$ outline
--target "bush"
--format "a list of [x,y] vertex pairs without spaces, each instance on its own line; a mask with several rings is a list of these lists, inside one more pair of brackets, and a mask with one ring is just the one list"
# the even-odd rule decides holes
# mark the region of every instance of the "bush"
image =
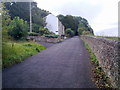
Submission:
[[65,32],[67,37],[73,37],[75,34],[75,32],[69,28],[65,30],[67,31]]
[[39,33],[32,32],[28,32],[28,35],[31,36],[39,36]]
[[50,34],[50,31],[46,28],[40,27],[39,29],[39,33],[42,37],[42,35]]
[[11,22],[9,26],[9,29],[8,34],[12,37],[17,40],[24,39],[27,37],[27,33],[28,29],[29,25],[28,27],[27,21],[23,21],[25,20],[18,18],[20,17],[15,17]]
[[40,25],[36,24],[32,24],[32,31],[36,33],[40,33],[39,32]]
[[82,27],[78,28],[78,34],[81,35],[94,35],[92,31],[88,30],[86,27]]
[[85,29],[86,31],[85,27],[79,27],[81,28],[77,28],[79,29],[77,30],[79,35],[82,35],[82,33]]
[[58,35],[45,35],[45,37],[52,38],[58,38],[60,36]]
[[93,34],[89,31],[84,31],[83,30],[82,35],[91,35]]

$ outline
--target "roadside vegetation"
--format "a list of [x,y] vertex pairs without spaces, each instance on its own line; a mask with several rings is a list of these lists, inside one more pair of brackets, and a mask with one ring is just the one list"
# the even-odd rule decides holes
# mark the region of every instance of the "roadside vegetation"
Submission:
[[93,67],[92,68],[92,79],[95,83],[98,88],[112,88],[112,85],[110,84],[109,77],[106,76],[104,72],[100,66],[98,61],[95,55],[92,51],[88,44],[84,42],[86,48],[90,54],[90,59]]
[[97,37],[110,39],[120,41],[120,37],[116,37],[106,36],[97,36]]
[[72,37],[76,34],[75,33],[71,28],[67,28],[65,32],[67,37]]
[[30,56],[32,56],[45,49],[47,49],[45,47],[36,43],[32,42],[17,42],[11,41],[13,42],[3,42],[3,49],[2,47],[3,51],[2,52],[3,56],[2,54],[3,64],[3,68],[9,67],[10,66],[14,64],[16,64],[23,61],[24,59]]
[[3,35],[2,40],[2,67],[5,68],[6,68],[13,65],[18,63],[24,61],[24,59],[33,55],[37,54],[37,53],[42,51],[42,50],[46,49],[45,47],[41,45],[31,41],[27,41],[27,36],[29,35],[28,30],[29,32],[29,27],[28,22],[19,17],[14,17],[12,20],[11,17],[8,12],[8,11],[5,6],[3,2],[2,4],[3,9],[0,13],[2,13],[2,37]]
[[[29,42],[27,39],[28,36],[44,36],[50,38],[58,38],[59,36],[60,35],[56,35],[52,32],[50,32],[47,28],[43,28],[46,26],[45,19],[44,19],[50,12],[43,10],[37,7],[37,3],[36,2],[32,2],[32,4],[31,4],[33,8],[32,9],[32,31],[34,32],[29,32],[29,25],[30,21],[29,16],[29,2],[6,2],[1,4],[2,6],[2,11],[0,11],[1,14],[0,15],[2,15],[2,36],[3,54],[3,67],[7,67],[19,62],[23,61],[23,59],[35,54],[45,49],[45,47],[36,43],[33,44],[33,42]],[[62,15],[58,15],[58,17],[62,23],[65,27],[65,35],[68,37],[72,37],[76,35],[80,34],[79,31],[83,33],[80,33],[85,35],[88,34],[93,34],[93,30],[92,29],[89,25],[87,20],[85,18],[68,15],[64,16]]]

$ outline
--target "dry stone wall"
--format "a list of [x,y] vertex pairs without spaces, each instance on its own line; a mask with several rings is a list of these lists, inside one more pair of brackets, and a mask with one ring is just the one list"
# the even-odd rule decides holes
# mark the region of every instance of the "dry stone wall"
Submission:
[[119,87],[120,89],[120,75],[119,71],[120,67],[119,68],[120,62],[120,42],[118,41],[113,40],[109,39],[100,38],[91,36],[81,36],[81,37],[90,47],[96,56],[98,60],[100,65],[103,69],[106,74],[110,79],[111,80],[111,84],[115,87]]
[[35,41],[42,42],[55,43],[61,42],[62,40],[60,37],[56,38],[50,38],[42,36],[31,36],[27,37],[27,39]]

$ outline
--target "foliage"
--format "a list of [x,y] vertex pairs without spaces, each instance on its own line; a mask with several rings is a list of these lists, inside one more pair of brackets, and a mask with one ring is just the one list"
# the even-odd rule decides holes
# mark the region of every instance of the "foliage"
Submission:
[[[30,19],[30,5],[29,7],[30,3],[31,2],[6,2],[5,5],[6,7],[9,11],[9,15],[11,15],[11,18],[14,19],[14,17],[18,16],[26,21],[28,21],[29,23]],[[32,2],[31,4],[32,10],[32,22],[39,25],[44,26],[45,26],[45,24],[44,17],[48,15],[50,13],[48,11],[42,10],[41,9],[37,7],[37,3],[36,2]]]
[[32,26],[32,31],[36,33],[40,33],[39,32],[40,25],[36,24],[33,23]]
[[81,24],[79,24],[79,26],[78,30],[77,30],[79,35],[93,35],[93,34],[92,30],[89,30],[88,27],[86,27]]
[[70,15],[65,16],[61,15],[58,15],[59,20],[60,20],[65,27],[65,29],[70,28],[73,30],[74,30],[75,34],[77,35],[78,21],[74,16]]
[[84,28],[84,30],[89,31],[93,34],[93,31],[88,22],[86,19],[79,16],[80,17],[76,16],[68,15],[64,16],[62,15],[58,15],[59,20],[60,20],[65,27],[65,29],[70,28],[73,30],[74,30],[76,36],[77,35],[81,33],[82,32],[78,32],[79,27],[80,28]]
[[39,36],[39,33],[32,32],[28,32],[28,35],[31,36]]
[[3,57],[2,55],[3,61],[3,65],[4,69],[6,67],[8,67],[14,64],[21,62],[26,58],[30,56],[34,55],[41,51],[45,49],[45,47],[39,44],[31,42],[16,42],[18,43],[14,42],[7,42],[3,43],[3,51],[2,49],[3,55],[2,53]]
[[85,46],[90,54],[90,57],[91,61],[97,65],[99,65],[99,63],[96,57],[89,46],[87,46],[89,45],[85,43]]
[[10,36],[17,40],[23,39],[27,36],[28,26],[27,21],[23,21],[25,20],[18,18],[20,17],[15,17],[11,22],[9,26],[9,31],[8,32]]
[[46,28],[40,27],[39,29],[39,33],[42,37],[42,35],[50,34],[50,31]]
[[65,32],[67,37],[73,37],[75,35],[74,31],[69,28],[65,30],[67,31]]
[[58,35],[53,34],[51,35],[45,35],[45,37],[52,38],[58,38],[60,36]]
[[83,30],[82,35],[91,35],[93,34],[89,31],[84,31]]
[[0,12],[2,15],[2,40],[5,41],[6,41],[6,40],[11,38],[12,37],[8,36],[8,25],[9,25],[11,21],[10,16],[8,13],[8,11],[5,6],[4,3],[0,3],[1,7],[0,8],[2,8]]
[[79,27],[78,30],[77,30],[79,35],[82,35],[82,33],[85,29],[85,27]]
[[2,11],[1,10],[2,18],[2,28],[4,29],[9,25],[11,21],[10,16],[8,13],[8,11],[5,6],[4,3],[1,3],[1,7]]

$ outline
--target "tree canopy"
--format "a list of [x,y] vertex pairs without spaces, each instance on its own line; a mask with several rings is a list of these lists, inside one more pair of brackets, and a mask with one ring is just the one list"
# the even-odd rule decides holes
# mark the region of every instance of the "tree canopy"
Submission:
[[[87,31],[88,31],[92,34],[93,34],[93,30],[90,26],[87,20],[86,19],[79,16],[66,15],[66,16],[60,14],[60,15],[57,16],[62,23],[65,27],[66,28],[64,29],[71,28],[73,31],[74,29],[75,35],[82,34],[82,31],[85,31],[83,30]],[[82,30],[80,30],[81,28]],[[79,31],[80,31],[80,32],[79,33]]]
[[[23,19],[24,20],[29,22],[30,20],[30,2],[7,2],[5,3],[6,9],[10,10],[9,11],[9,15],[11,16],[11,19],[15,19],[13,18],[17,16]],[[48,15],[50,13],[48,11],[42,10],[41,9],[37,7],[37,3],[36,2],[32,2],[31,4],[32,8],[32,22],[36,24],[41,26],[45,26],[45,24],[44,17]]]
[[[30,2],[5,2],[4,4],[5,6],[3,7],[6,7],[4,11],[5,11],[3,15],[6,15],[2,17],[3,21],[3,25],[5,26],[8,26],[12,20],[14,20],[16,16],[19,17],[20,17],[18,21],[20,22],[18,23],[22,23],[21,19],[23,19],[23,21],[25,23],[24,21],[28,21],[26,22],[26,27],[30,22]],[[57,16],[58,18],[62,23],[65,27],[65,31],[66,30],[68,31],[65,33],[70,32],[74,35],[89,34],[93,34],[93,30],[90,26],[87,20],[86,19],[79,16],[66,15],[66,16],[60,14],[60,15]],[[31,4],[32,8],[32,24],[33,22],[32,26],[33,32],[38,33],[40,32],[40,29],[42,30],[46,30],[45,29],[41,29],[42,28],[46,26],[45,19],[45,17],[49,14],[51,13],[45,10],[43,10],[37,7],[37,3],[36,2],[32,2]],[[28,27],[29,29],[29,26]]]

